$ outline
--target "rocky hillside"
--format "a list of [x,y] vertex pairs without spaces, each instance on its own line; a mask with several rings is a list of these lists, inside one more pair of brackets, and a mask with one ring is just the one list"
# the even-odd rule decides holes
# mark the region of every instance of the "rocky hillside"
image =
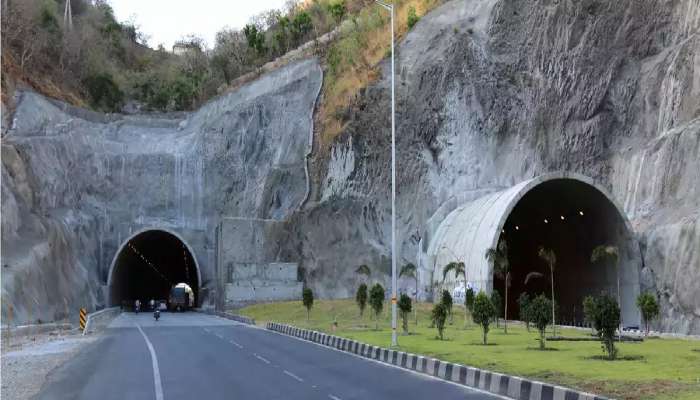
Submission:
[[[662,329],[684,332],[700,332],[700,157],[700,1],[629,0],[625,1],[467,1],[451,1],[423,18],[398,47],[397,71],[398,211],[402,262],[416,261],[419,240],[426,236],[429,219],[442,205],[457,204],[549,171],[568,170],[591,176],[605,185],[629,215],[640,239],[644,264],[642,274],[645,287],[658,291],[663,303]],[[318,155],[315,165],[320,184],[312,203],[296,224],[303,243],[301,258],[321,293],[351,295],[346,289],[355,279],[353,266],[363,263],[378,265],[389,272],[390,217],[389,200],[389,76],[386,62],[382,80],[364,90],[346,114],[347,126],[327,154]]]
[[[631,219],[641,244],[644,286],[660,294],[664,308],[661,329],[700,333],[700,102],[700,0],[541,1],[511,0],[454,0],[439,7],[421,19],[397,47],[398,223],[401,262],[416,261],[419,243],[427,241],[436,221],[457,205],[549,171],[566,170],[585,174],[606,186]],[[112,247],[119,241],[104,222],[155,215],[151,222],[177,224],[180,213],[208,221],[195,227],[203,233],[196,237],[213,264],[213,230],[217,216],[284,219],[293,239],[286,242],[281,256],[300,262],[309,285],[321,296],[347,297],[356,280],[355,266],[364,263],[379,267],[373,278],[387,281],[390,257],[389,63],[381,63],[382,77],[361,91],[341,113],[343,128],[330,145],[319,143],[324,134],[316,123],[309,183],[302,168],[310,126],[321,75],[315,60],[284,68],[215,101],[195,113],[173,118],[136,117],[138,124],[118,117],[69,115],[47,120],[36,116],[56,114],[53,103],[34,99],[27,113],[18,112],[3,143],[3,261],[10,252],[20,261],[42,249],[42,262],[24,262],[23,277],[10,292],[6,283],[7,270],[20,269],[16,263],[3,268],[3,295],[24,296],[22,284],[59,268],[75,274],[59,292],[76,289],[84,298],[98,298],[109,256],[80,258],[63,254],[95,254],[101,250],[95,232],[109,232]],[[161,174],[169,177],[201,168],[186,195],[172,191],[184,186],[169,178],[157,198],[165,207],[148,201],[132,203],[129,194],[140,187],[152,192]],[[174,156],[185,151],[192,165],[179,171]],[[80,121],[115,117],[105,125]],[[50,250],[62,243],[66,251]],[[52,300],[36,297],[38,305]],[[273,159],[279,168],[267,168]]]

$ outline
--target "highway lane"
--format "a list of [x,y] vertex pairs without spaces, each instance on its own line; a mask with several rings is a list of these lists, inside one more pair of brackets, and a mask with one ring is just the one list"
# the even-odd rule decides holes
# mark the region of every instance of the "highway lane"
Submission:
[[[164,314],[157,324],[149,313],[134,314],[126,313],[116,318],[98,341],[89,346],[76,357],[52,373],[37,399],[151,399],[162,400],[185,399],[323,399],[337,400],[399,398],[408,400],[426,398],[488,400],[500,398],[463,387],[265,330],[198,313]],[[154,363],[149,346],[150,342],[155,358]]]

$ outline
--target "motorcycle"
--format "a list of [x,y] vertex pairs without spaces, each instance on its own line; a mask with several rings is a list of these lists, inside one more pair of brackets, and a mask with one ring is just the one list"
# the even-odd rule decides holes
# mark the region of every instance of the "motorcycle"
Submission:
[[160,316],[160,310],[158,309],[157,308],[154,312],[154,318],[156,322],[159,320]]

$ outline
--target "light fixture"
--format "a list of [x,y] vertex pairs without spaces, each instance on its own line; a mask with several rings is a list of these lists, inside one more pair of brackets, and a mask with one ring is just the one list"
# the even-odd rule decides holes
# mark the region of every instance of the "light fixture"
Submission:
[[519,230],[519,226],[516,225],[515,228],[517,230]]
[[579,213],[582,217],[584,214],[584,212],[583,211],[579,211]]
[[565,218],[563,215],[561,216],[560,217],[561,220],[565,220]]
[[547,224],[548,222],[548,220],[546,219],[544,219],[544,223]]

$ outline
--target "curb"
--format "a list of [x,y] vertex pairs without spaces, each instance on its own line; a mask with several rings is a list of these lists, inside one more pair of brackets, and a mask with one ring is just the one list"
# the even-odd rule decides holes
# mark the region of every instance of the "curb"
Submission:
[[225,312],[210,310],[204,310],[200,309],[195,311],[210,315],[214,315],[223,318],[235,321],[249,325],[255,325],[255,320],[251,318],[235,314],[232,314]]
[[320,332],[298,328],[290,325],[268,322],[266,328],[280,333],[316,343],[392,365],[435,377],[465,386],[477,389],[516,400],[609,400],[607,398],[554,385],[466,366],[401,351],[382,348],[377,346],[370,345],[346,338],[330,335]]

